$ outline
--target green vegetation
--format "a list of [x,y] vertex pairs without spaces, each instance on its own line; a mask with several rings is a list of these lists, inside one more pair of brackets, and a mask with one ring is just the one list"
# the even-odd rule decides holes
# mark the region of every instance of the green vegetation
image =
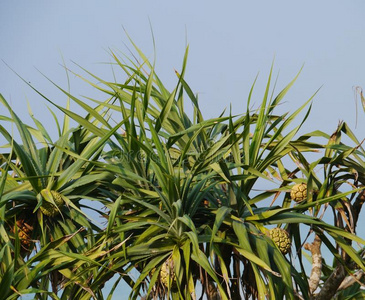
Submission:
[[[363,299],[365,294],[361,288],[365,268],[362,257],[365,240],[355,235],[358,219],[365,196],[365,151],[346,123],[341,123],[332,135],[319,131],[299,135],[299,130],[310,112],[312,98],[291,114],[276,114],[275,110],[297,78],[277,94],[271,88],[272,70],[269,75],[263,98],[257,110],[251,110],[253,85],[247,100],[247,110],[241,114],[223,113],[212,119],[204,119],[197,98],[184,78],[187,56],[186,52],[181,72],[177,74],[176,87],[171,91],[167,90],[154,71],[154,65],[135,47],[143,62],[139,64],[129,59],[127,64],[113,52],[114,68],[120,68],[125,74],[125,82],[108,82],[87,72],[91,79],[86,81],[105,95],[104,99],[81,100],[59,87],[69,99],[65,108],[44,97],[62,113],[63,121],[54,116],[57,139],[32,115],[35,126],[24,124],[1,95],[0,103],[10,114],[1,116],[0,134],[6,142],[0,155],[0,299],[16,299],[31,293],[38,299],[111,299],[116,286],[123,281],[130,285],[130,299],[146,298],[197,299],[203,294],[210,299]],[[279,239],[286,240],[283,248],[275,243],[270,232],[274,227]],[[19,134],[19,141],[6,129],[13,124]],[[185,112],[186,100],[194,106],[192,117]],[[78,104],[86,114],[77,114],[69,107]],[[111,290],[106,290],[104,284],[112,279],[116,282]],[[330,254],[321,260],[321,251],[326,248]]]

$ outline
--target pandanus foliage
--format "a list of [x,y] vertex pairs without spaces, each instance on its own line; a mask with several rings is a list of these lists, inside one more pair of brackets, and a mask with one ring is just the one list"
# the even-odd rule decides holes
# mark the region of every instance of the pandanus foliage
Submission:
[[[0,132],[6,143],[1,154],[0,217],[1,251],[0,262],[0,299],[14,299],[28,293],[33,294],[36,299],[102,299],[107,295],[110,300],[118,285],[128,284],[131,299],[197,299],[205,296],[209,299],[318,299],[363,297],[361,286],[364,269],[362,251],[365,241],[355,233],[364,198],[363,189],[365,182],[364,148],[345,123],[341,123],[332,135],[318,131],[302,134],[302,127],[311,110],[312,97],[292,113],[277,114],[277,108],[299,75],[278,93],[272,89],[272,68],[259,106],[252,110],[254,85],[249,93],[245,112],[236,114],[222,112],[214,118],[204,119],[198,99],[185,80],[186,52],[181,72],[176,72],[176,85],[170,92],[155,73],[154,65],[135,47],[142,63],[122,58],[112,51],[113,69],[118,68],[125,73],[125,81],[106,81],[86,71],[91,80],[77,75],[105,95],[104,99],[89,98],[81,100],[55,84],[69,98],[64,108],[35,90],[64,115],[62,127],[55,116],[58,138],[53,140],[42,124],[32,115],[36,128],[23,123],[4,98],[0,99],[9,116],[1,115]],[[4,124],[16,126],[20,137],[18,142]],[[72,102],[86,111],[84,116],[76,113],[70,107]],[[186,100],[193,106],[193,113],[186,112]],[[321,258],[322,249],[327,249],[329,254]],[[105,289],[108,281],[113,282],[112,288]],[[300,199],[293,197],[299,193]]]

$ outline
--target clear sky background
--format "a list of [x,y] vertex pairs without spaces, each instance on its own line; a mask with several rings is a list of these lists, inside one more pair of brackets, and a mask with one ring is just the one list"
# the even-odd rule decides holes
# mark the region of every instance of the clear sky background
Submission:
[[[300,105],[322,86],[315,98],[312,114],[304,130],[322,129],[327,132],[333,132],[339,120],[344,120],[355,129],[356,110],[353,86],[365,86],[365,21],[364,17],[365,5],[364,0],[348,1],[270,1],[266,0],[256,1],[160,1],[100,1],[92,0],[34,1],[18,0],[14,1],[0,1],[0,58],[33,85],[59,104],[64,104],[66,99],[39,73],[38,69],[63,87],[67,86],[66,75],[61,65],[63,56],[68,67],[77,72],[81,72],[71,61],[75,62],[102,77],[111,78],[111,68],[99,63],[111,61],[108,48],[128,52],[124,44],[128,42],[123,27],[142,50],[153,60],[153,46],[149,22],[151,22],[156,42],[158,75],[172,88],[176,80],[174,69],[180,70],[186,43],[190,46],[187,79],[200,98],[202,108],[207,118],[215,116],[231,103],[235,112],[244,112],[248,92],[255,77],[259,72],[259,80],[255,90],[254,99],[259,104],[263,95],[265,82],[272,62],[275,56],[274,74],[279,76],[277,91],[285,86],[304,65],[304,69],[281,109],[285,111],[292,110]],[[37,117],[44,118],[45,102],[20,80],[4,63],[0,62],[0,92],[11,102],[18,113],[26,115],[25,104],[28,99]],[[71,92],[77,95],[87,94],[85,85],[78,78],[71,78]],[[365,114],[358,105],[359,118],[357,128],[359,140],[364,138]]]
[[[66,75],[62,65],[61,53],[68,67],[77,72],[83,72],[71,62],[74,61],[102,78],[111,78],[111,68],[99,63],[111,61],[108,48],[128,53],[125,43],[130,46],[123,27],[149,58],[153,59],[153,46],[150,26],[151,22],[156,42],[157,59],[156,63],[159,76],[172,89],[176,80],[174,69],[180,70],[186,44],[190,46],[187,79],[194,91],[199,94],[201,107],[206,117],[216,116],[231,103],[234,113],[244,112],[250,87],[259,72],[259,78],[253,100],[259,105],[271,64],[275,56],[274,76],[279,75],[277,91],[284,87],[304,65],[303,70],[297,82],[286,98],[282,111],[292,111],[313,95],[318,88],[322,87],[315,97],[312,114],[301,132],[319,129],[332,134],[340,120],[345,120],[355,132],[359,140],[365,138],[365,114],[357,98],[358,118],[356,130],[356,109],[353,86],[365,86],[365,0],[286,1],[282,0],[234,1],[166,0],[121,1],[71,0],[54,1],[44,0],[2,0],[0,4],[0,58],[34,86],[57,103],[63,105],[67,99],[40,74],[38,70],[63,87],[67,87]],[[26,103],[28,99],[36,116],[47,122],[50,118],[43,99],[36,94],[15,75],[4,63],[0,61],[0,93],[9,101],[20,116],[27,116]],[[94,96],[77,77],[71,77],[71,92],[76,95]]]

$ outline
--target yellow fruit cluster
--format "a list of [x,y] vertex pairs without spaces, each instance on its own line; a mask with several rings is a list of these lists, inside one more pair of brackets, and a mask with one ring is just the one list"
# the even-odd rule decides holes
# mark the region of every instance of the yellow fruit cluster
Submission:
[[170,286],[169,285],[169,281],[170,279],[171,287],[174,287],[176,284],[176,279],[174,271],[174,264],[172,259],[170,258],[163,263],[163,264],[160,271],[160,280],[162,284],[166,287]]
[[287,231],[278,227],[277,228],[271,229],[269,233],[270,237],[274,242],[282,253],[282,254],[286,254],[290,251],[291,247],[291,241],[289,235]]
[[299,184],[295,184],[292,188],[290,193],[291,199],[298,203],[305,200],[307,197],[307,186],[305,183],[301,183]]
[[[29,249],[30,245],[31,233],[33,228],[29,225],[28,225],[24,219],[21,219],[17,220],[16,224],[18,228],[18,235],[21,244],[24,248]],[[15,228],[14,231],[15,233]]]

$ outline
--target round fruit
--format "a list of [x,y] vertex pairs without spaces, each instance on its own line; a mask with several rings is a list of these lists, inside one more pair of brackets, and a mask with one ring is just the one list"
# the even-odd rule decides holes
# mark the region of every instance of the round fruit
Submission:
[[298,203],[305,200],[307,197],[307,186],[305,183],[301,183],[299,184],[295,184],[292,188],[290,193],[291,199]]
[[[46,201],[44,198],[42,204],[40,207],[40,209],[44,215],[51,217],[55,216],[56,215],[59,213],[59,209],[63,204],[64,202],[61,195],[57,192],[52,190],[50,192],[54,201],[56,205],[56,207],[53,203]],[[40,192],[49,192],[46,190],[44,190]]]
[[282,254],[286,254],[290,251],[291,247],[291,241],[289,235],[287,231],[278,227],[277,228],[271,229],[269,233],[270,237],[278,247]]

